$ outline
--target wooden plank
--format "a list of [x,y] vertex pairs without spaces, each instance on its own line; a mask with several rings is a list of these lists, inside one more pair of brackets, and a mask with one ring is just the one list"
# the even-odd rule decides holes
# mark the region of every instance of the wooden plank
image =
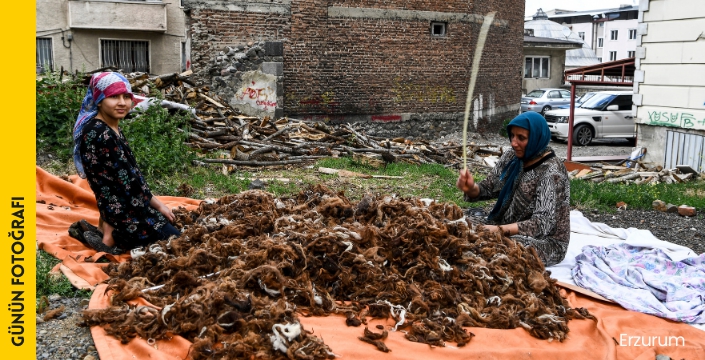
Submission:
[[342,177],[357,178],[372,178],[372,176],[367,174],[359,173],[346,170],[339,170],[338,172],[338,176]]
[[585,176],[590,173],[591,173],[591,170],[589,169],[582,169],[584,170],[580,170],[576,176],[576,178],[581,178]]
[[591,156],[577,157],[573,157],[572,160],[576,162],[588,162],[611,161],[616,161],[623,160],[629,157],[629,155],[608,155],[604,156]]

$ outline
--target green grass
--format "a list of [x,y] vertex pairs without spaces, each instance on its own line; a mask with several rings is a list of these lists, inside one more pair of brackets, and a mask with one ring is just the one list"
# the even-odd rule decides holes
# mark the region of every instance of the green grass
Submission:
[[659,200],[679,206],[684,204],[695,207],[701,212],[705,207],[705,181],[672,184],[640,185],[611,184],[607,183],[594,183],[582,180],[571,180],[571,204],[577,208],[590,209],[596,208],[601,210],[614,211],[618,202],[625,202],[631,209],[651,209],[653,200]]
[[42,296],[48,296],[56,294],[66,297],[72,297],[87,298],[91,296],[91,291],[75,289],[67,278],[63,275],[54,277],[49,273],[53,267],[61,261],[44,251],[37,251],[36,268],[36,304],[37,306]]

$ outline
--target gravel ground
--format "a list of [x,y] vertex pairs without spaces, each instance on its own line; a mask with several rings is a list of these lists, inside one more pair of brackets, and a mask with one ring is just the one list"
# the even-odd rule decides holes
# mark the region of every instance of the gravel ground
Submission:
[[40,360],[47,359],[60,359],[95,360],[99,358],[89,328],[76,326],[81,322],[81,311],[87,307],[88,299],[68,298],[52,295],[50,299],[50,310],[60,307],[61,305],[65,306],[64,312],[56,318],[45,322],[41,319],[41,315],[37,317],[37,336],[36,359]]
[[[76,326],[81,320],[80,311],[87,307],[87,300],[83,299],[63,298],[55,296],[50,299],[52,309],[63,305],[67,308],[62,315],[55,319],[44,322],[38,316],[37,323],[37,359],[62,359],[94,360],[99,358],[88,328]],[[650,230],[657,238],[688,247],[700,254],[705,252],[705,218],[702,214],[689,218],[670,213],[664,213],[653,210],[628,210],[612,213],[606,213],[595,210],[583,210],[583,215],[594,222],[601,222],[616,228],[634,228]],[[574,147],[573,156],[620,155],[628,155],[632,149],[625,140],[600,140],[586,147]],[[469,134],[469,140],[479,144],[489,143],[509,147],[508,139],[495,135],[487,135]],[[563,143],[550,142],[559,157],[565,158],[567,145]],[[440,140],[462,141],[462,136],[458,132]]]

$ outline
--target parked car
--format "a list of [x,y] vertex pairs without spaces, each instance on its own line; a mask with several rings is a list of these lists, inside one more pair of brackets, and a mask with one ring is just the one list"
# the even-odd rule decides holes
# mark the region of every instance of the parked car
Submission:
[[[588,92],[586,93],[580,97],[575,100],[575,106],[576,108],[589,99],[596,94],[594,93],[596,92]],[[570,107],[570,103],[567,104],[554,107],[554,109],[569,109]]]
[[543,114],[557,106],[570,104],[571,96],[570,91],[562,89],[552,88],[546,88],[544,89],[538,89],[530,92],[521,99],[521,112],[534,111]]
[[[625,138],[631,141],[636,139],[635,123],[632,114],[632,91],[604,91],[598,92],[579,107],[574,108],[573,143],[586,146],[594,139],[611,138]],[[571,109],[559,109],[546,112],[545,117],[554,140],[568,140],[568,121]]]

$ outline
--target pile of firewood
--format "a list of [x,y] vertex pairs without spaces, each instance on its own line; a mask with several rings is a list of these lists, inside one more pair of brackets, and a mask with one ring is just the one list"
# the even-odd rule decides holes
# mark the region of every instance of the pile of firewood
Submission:
[[605,182],[607,183],[650,184],[667,183],[665,184],[680,183],[696,179],[701,177],[696,171],[687,166],[682,166],[672,169],[665,169],[659,166],[641,163],[637,163],[637,167],[631,168],[620,166],[601,164],[593,165],[590,169],[574,170],[569,173],[570,178],[580,179],[597,183]]
[[[176,73],[152,76],[146,73],[133,73],[123,74],[130,82],[134,92],[147,97],[156,96],[158,92],[164,100],[161,105],[171,109],[189,110],[193,115],[190,124],[188,146],[204,153],[217,153],[216,157],[205,157],[196,164],[220,163],[230,170],[235,166],[266,166],[295,164],[314,161],[326,157],[351,156],[358,162],[378,168],[394,162],[421,163],[437,163],[457,168],[462,164],[462,145],[453,142],[431,143],[427,141],[402,138],[390,139],[372,136],[365,133],[360,124],[326,124],[321,122],[282,118],[278,119],[253,117],[244,115],[229,105],[226,101],[210,91],[209,86],[198,86],[188,78],[191,74],[190,70],[180,74]],[[478,145],[473,143],[467,146],[469,166],[484,168],[492,167],[502,153],[501,147],[490,145]],[[103,68],[87,73],[83,80],[87,84],[92,74],[101,71],[120,71],[114,68]]]

